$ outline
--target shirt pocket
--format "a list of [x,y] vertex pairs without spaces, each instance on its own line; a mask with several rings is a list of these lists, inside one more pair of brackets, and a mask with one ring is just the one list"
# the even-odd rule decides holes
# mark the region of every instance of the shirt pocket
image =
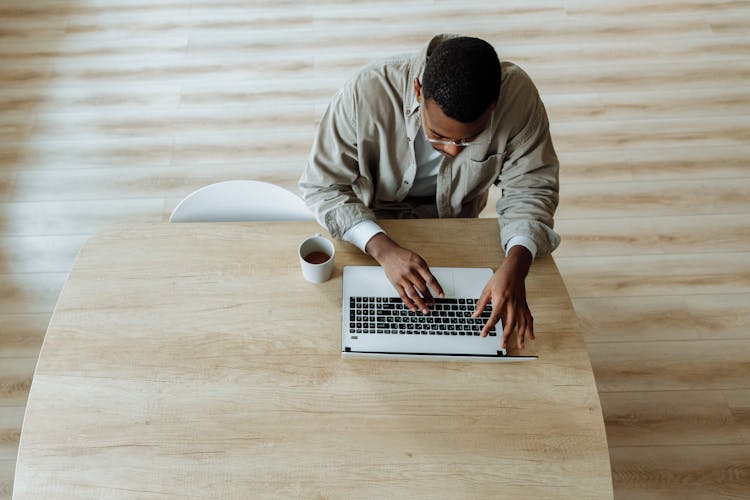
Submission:
[[491,186],[499,184],[499,179],[505,156],[505,151],[488,156],[484,161],[477,161],[469,160],[465,168],[462,176],[463,180],[462,184],[466,200],[480,195],[489,190]]

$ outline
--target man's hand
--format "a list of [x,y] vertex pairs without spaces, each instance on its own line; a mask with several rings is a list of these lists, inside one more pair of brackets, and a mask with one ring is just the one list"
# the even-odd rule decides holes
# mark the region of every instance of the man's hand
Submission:
[[492,314],[482,330],[481,334],[484,338],[496,324],[499,319],[503,320],[503,330],[501,342],[501,347],[505,348],[508,339],[516,327],[518,328],[517,344],[519,349],[523,349],[525,345],[525,337],[527,332],[531,339],[535,339],[533,328],[533,318],[526,301],[525,278],[528,273],[532,260],[532,254],[523,246],[514,246],[510,250],[505,260],[486,285],[478,301],[473,317],[479,317],[488,303],[492,302]]
[[434,304],[434,300],[431,290],[441,297],[445,296],[444,292],[437,280],[431,273],[427,264],[422,257],[415,253],[398,245],[384,233],[379,233],[368,241],[365,249],[383,268],[386,275],[408,308],[413,311],[421,310],[425,315],[429,313],[428,306]]

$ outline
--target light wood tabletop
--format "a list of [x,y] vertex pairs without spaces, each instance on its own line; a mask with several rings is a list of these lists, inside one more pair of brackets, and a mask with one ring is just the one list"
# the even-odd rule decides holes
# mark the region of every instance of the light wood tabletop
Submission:
[[[528,341],[525,353],[539,354],[539,360],[521,363],[355,360],[341,358],[341,274],[344,265],[373,265],[374,261],[349,244],[338,242],[333,278],[320,286],[303,280],[296,253],[300,240],[320,230],[314,222],[198,224],[143,223],[112,226],[91,239],[83,248],[61,294],[48,329],[31,388],[21,436],[13,498],[292,498],[535,498],[606,498],[612,496],[610,463],[599,398],[579,324],[554,261],[551,257],[537,258],[527,279],[527,293],[535,320],[536,341]],[[489,219],[381,221],[393,239],[421,254],[431,266],[497,267],[502,260],[497,222]]]

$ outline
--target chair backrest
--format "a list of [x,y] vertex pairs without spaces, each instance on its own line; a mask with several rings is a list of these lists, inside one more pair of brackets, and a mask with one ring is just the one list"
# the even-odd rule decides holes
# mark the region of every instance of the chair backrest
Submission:
[[223,222],[246,221],[314,220],[313,214],[306,206],[300,197],[285,189],[270,183],[248,180],[232,180],[209,185],[196,190],[181,201],[173,211],[170,217],[170,222]]

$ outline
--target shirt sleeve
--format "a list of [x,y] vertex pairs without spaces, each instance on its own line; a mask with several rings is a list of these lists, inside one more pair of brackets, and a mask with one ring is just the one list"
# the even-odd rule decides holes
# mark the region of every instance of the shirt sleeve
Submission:
[[366,220],[356,224],[346,231],[343,236],[343,240],[353,244],[366,253],[365,248],[370,239],[377,234],[385,232],[378,224],[370,220]]
[[353,226],[365,220],[375,220],[375,215],[358,197],[353,188],[360,176],[358,145],[356,93],[355,83],[353,79],[334,95],[319,124],[308,160],[298,183],[303,200],[315,215],[317,221],[327,229],[333,237],[339,239]]
[[532,259],[535,258],[537,251],[537,246],[533,240],[525,236],[517,235],[510,238],[505,247],[506,256],[511,248],[518,245],[525,247],[532,254]]
[[501,230],[502,246],[507,249],[511,240],[519,235],[532,240],[539,255],[549,254],[559,245],[560,237],[553,229],[554,223],[553,217],[559,201],[559,164],[551,139],[546,111],[533,84],[528,80],[528,99],[522,104],[526,118],[507,144],[506,150],[508,154],[500,175],[500,186],[503,194],[497,204]]

